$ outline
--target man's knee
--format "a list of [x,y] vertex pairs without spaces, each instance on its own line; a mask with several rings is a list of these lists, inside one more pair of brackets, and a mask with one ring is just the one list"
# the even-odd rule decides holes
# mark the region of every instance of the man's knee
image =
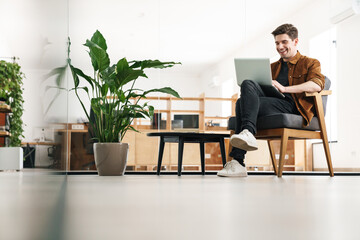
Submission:
[[256,92],[260,90],[261,89],[260,85],[256,82],[255,82],[252,80],[244,80],[241,85],[241,91],[256,91]]
[[244,80],[241,84],[241,88],[253,86],[255,86],[255,82],[252,80]]

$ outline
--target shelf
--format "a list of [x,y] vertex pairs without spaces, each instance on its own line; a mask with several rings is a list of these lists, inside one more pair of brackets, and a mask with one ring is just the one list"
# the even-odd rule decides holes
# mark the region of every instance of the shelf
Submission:
[[3,104],[1,105],[0,106],[0,113],[11,113],[11,109],[9,105]]
[[207,131],[231,131],[226,128],[228,127],[213,126],[214,127],[206,126],[205,129]]
[[11,136],[11,134],[9,132],[5,131],[0,131],[0,137],[4,137]]
[[53,142],[21,142],[22,147],[23,146],[26,146],[27,144],[32,145],[44,145],[46,146],[51,145],[55,145],[53,146],[58,145],[60,144]]
[[[169,114],[171,119],[173,114],[187,114],[185,113],[195,114],[199,115],[199,131],[204,131],[208,129],[206,125],[205,121],[210,120],[228,120],[230,116],[205,116],[205,107],[208,101],[216,101],[220,102],[225,101],[231,101],[231,111],[232,109],[231,115],[235,115],[235,108],[236,102],[238,98],[238,94],[234,94],[231,98],[209,97],[205,97],[204,92],[197,97],[190,97],[176,98],[172,96],[160,96],[158,97],[154,96],[150,96],[145,99],[148,100],[161,100],[166,102],[166,106],[165,109],[156,109],[153,113],[163,113],[167,114],[167,120],[169,120]],[[196,110],[183,110],[175,109],[172,105],[173,101],[197,101],[198,103]],[[143,129],[148,127],[141,127],[142,123],[140,119],[134,121],[133,127]],[[166,121],[166,125],[165,129],[171,132],[172,126],[172,121]],[[217,131],[222,131],[227,130],[225,126],[220,128],[210,128],[210,130]]]
[[172,110],[169,112],[176,113],[202,113],[205,111],[197,110]]
[[234,98],[220,98],[210,97],[206,97],[205,100],[208,101],[234,101]]
[[169,112],[174,113],[202,113],[205,111],[195,110],[166,110],[162,109],[164,110],[155,110],[154,113],[171,113]]
[[208,116],[203,117],[206,119],[218,119],[222,120],[223,119],[227,120],[231,117],[222,117],[216,116],[214,117]]
[[143,100],[162,100],[181,101],[185,100],[186,101],[196,101],[205,100],[204,98],[200,97],[186,97],[182,98],[178,99],[180,98],[170,97],[145,97],[147,98]]

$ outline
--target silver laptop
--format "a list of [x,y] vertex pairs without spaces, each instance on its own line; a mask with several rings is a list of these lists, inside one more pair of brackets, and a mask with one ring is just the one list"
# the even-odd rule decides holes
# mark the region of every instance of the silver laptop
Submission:
[[285,95],[278,91],[272,84],[272,78],[270,66],[270,60],[267,58],[235,58],[235,65],[237,81],[238,85],[241,86],[241,83],[245,80],[252,80],[256,82],[260,85],[266,96],[272,97],[285,98]]

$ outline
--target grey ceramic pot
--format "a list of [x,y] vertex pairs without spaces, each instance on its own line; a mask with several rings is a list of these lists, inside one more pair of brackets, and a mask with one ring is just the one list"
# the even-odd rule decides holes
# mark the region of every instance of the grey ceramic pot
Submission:
[[99,176],[120,176],[124,174],[126,168],[129,145],[128,143],[94,143],[94,154],[96,166]]

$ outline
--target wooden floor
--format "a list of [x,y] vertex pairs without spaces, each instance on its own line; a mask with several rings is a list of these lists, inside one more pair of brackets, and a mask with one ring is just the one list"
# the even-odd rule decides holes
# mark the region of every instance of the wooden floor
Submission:
[[336,176],[332,178],[325,176],[286,176],[279,178],[272,176],[250,176],[246,178],[221,178],[214,175],[209,176],[175,175],[129,175],[121,177],[100,177],[95,175],[67,176],[38,172],[8,173],[0,173],[0,239],[64,239],[68,240],[91,239],[237,239],[359,239],[360,233],[359,223],[360,215],[360,176]]

